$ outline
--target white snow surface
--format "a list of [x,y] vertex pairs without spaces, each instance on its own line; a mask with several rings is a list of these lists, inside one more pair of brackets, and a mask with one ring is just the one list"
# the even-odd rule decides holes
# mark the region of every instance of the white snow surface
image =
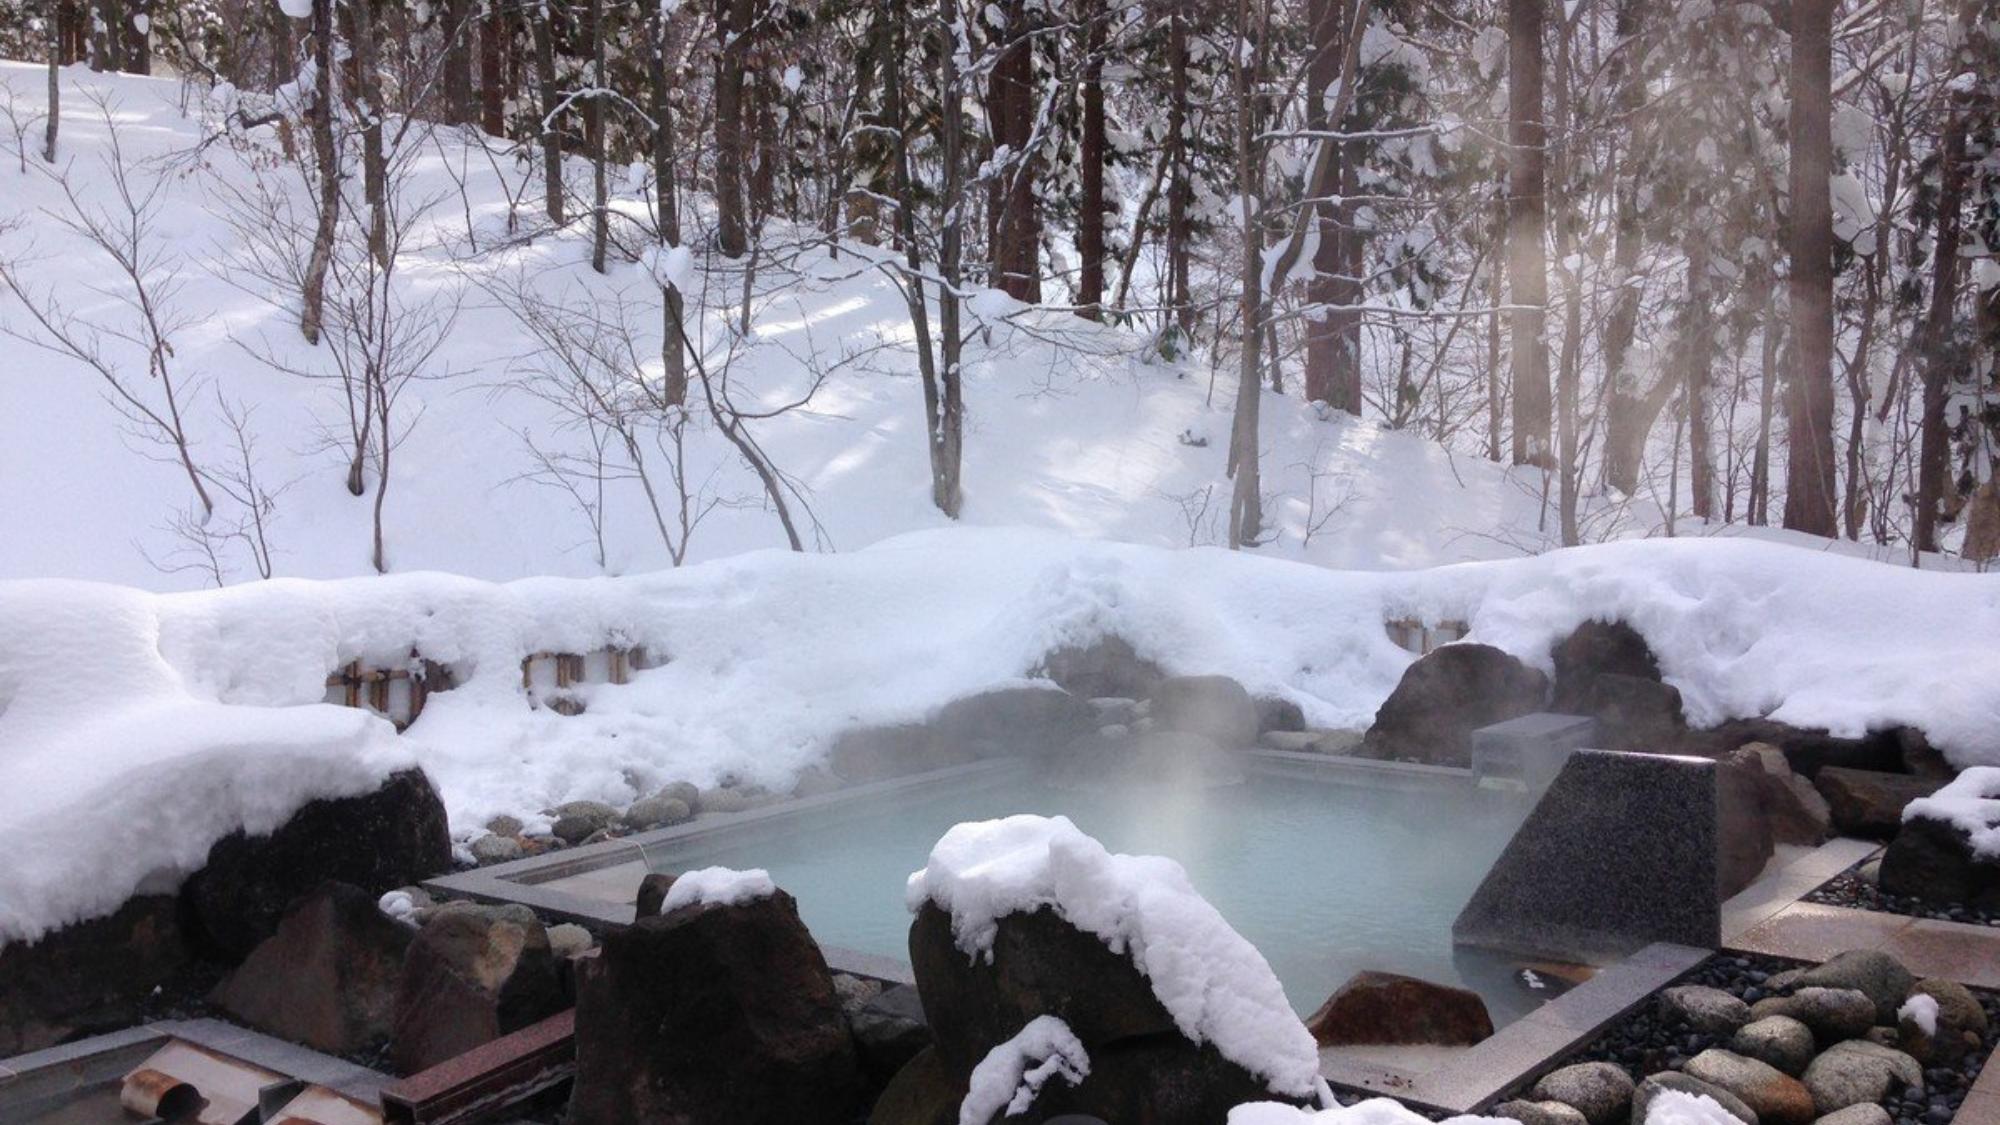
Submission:
[[1018,816],[956,825],[937,842],[924,869],[910,876],[907,899],[913,912],[929,901],[951,914],[955,943],[971,957],[988,956],[1000,917],[1047,908],[1131,959],[1184,1036],[1197,1043],[1212,1043],[1221,1054],[1264,1080],[1276,1092],[1305,1098],[1316,1090],[1318,1059],[1316,1044],[1292,1009],[1266,960],[1193,888],[1180,864],[1163,857],[1114,855],[1063,817]]
[[777,889],[768,872],[761,868],[738,870],[720,866],[712,866],[683,873],[676,877],[662,901],[659,913],[665,915],[686,907],[699,905],[739,906],[770,897]]
[[1939,1007],[1936,997],[1919,992],[1913,994],[1898,1008],[1898,1020],[1909,1019],[1927,1036],[1936,1036]]
[[1990,858],[2000,858],[2000,766],[1980,766],[1966,769],[1954,780],[1929,797],[1911,801],[1902,812],[1903,819],[1923,818],[1944,821],[1968,832],[1974,854]]
[[[162,599],[117,587],[58,581],[0,582],[0,856],[0,943],[33,938],[60,924],[111,912],[135,892],[170,891],[205,862],[210,845],[239,827],[253,834],[272,831],[308,800],[369,792],[391,771],[414,763],[416,745],[398,740],[390,724],[366,712],[314,703],[318,693],[277,705],[221,683],[192,684],[171,654],[190,634],[228,635],[248,666],[292,645],[284,615],[232,621],[211,598]],[[232,631],[255,623],[257,636]]]
[[1064,1021],[1050,1014],[1034,1018],[1009,1040],[994,1047],[975,1067],[969,1079],[968,1092],[960,1104],[959,1125],[988,1125],[999,1116],[1016,1116],[1028,1110],[1043,1087],[1057,1077],[1073,1086],[1087,1077],[1090,1067],[1087,1051]]
[[1668,1089],[1658,1093],[1648,1105],[1644,1125],[1732,1125],[1738,1120],[1710,1096],[1690,1094],[1684,1091]]
[[[671,566],[640,485],[613,449],[602,509],[603,553],[574,499],[540,474],[525,441],[555,458],[593,457],[585,426],[520,385],[535,365],[535,343],[493,292],[518,288],[606,317],[623,304],[648,375],[659,371],[659,279],[681,288],[711,368],[725,361],[742,271],[696,248],[710,210],[691,199],[687,247],[646,248],[641,261],[591,270],[588,223],[539,231],[532,188],[508,229],[510,203],[539,170],[481,152],[461,130],[418,130],[397,165],[411,168],[408,198],[443,200],[416,220],[397,271],[412,302],[455,294],[465,303],[438,364],[453,376],[411,383],[400,394],[414,424],[402,438],[383,514],[390,570],[447,572],[490,580],[636,573]],[[175,79],[103,74],[64,68],[61,146],[86,204],[107,207],[115,198],[100,165],[110,136],[90,97],[106,96],[142,188],[161,182],[153,249],[177,265],[175,361],[186,385],[184,419],[204,467],[232,465],[235,445],[217,399],[247,407],[260,481],[277,496],[265,519],[279,577],[335,578],[370,573],[372,498],[346,492],[342,451],[317,438],[347,428],[336,379],[302,379],[256,361],[253,352],[323,375],[331,361],[299,338],[296,309],[246,275],[228,201],[263,177],[293,191],[291,206],[310,215],[305,185],[282,164],[271,128],[200,148],[234,98],[197,99],[185,115]],[[1150,351],[1144,334],[1035,310],[989,290],[966,301],[964,522],[1164,546],[1225,543],[1232,379],[1214,380],[1205,356],[1171,364]],[[750,336],[728,368],[732,400],[748,413],[805,405],[746,425],[791,483],[809,547],[845,551],[951,522],[930,504],[922,399],[906,304],[892,279],[866,264],[889,251],[848,245],[835,261],[820,251],[759,260]],[[1260,403],[1263,484],[1272,538],[1258,552],[1348,569],[1397,569],[1532,554],[1556,541],[1541,472],[1498,464],[1268,391]],[[173,590],[210,584],[169,526],[193,500],[184,473],[133,439],[95,373],[11,339],[0,343],[0,479],[37,485],[0,490],[0,528],[34,529],[0,541],[0,578],[70,577]],[[25,175],[0,162],[0,254],[22,262],[33,288],[121,328],[102,253],[50,217],[67,206],[59,186],[32,160]],[[713,502],[687,545],[692,561],[785,543],[753,474],[699,410],[687,433],[687,478]],[[1594,539],[1659,535],[1656,503],[1589,492],[1582,520]],[[38,64],[0,63],[21,114],[41,109],[47,75]],[[1874,549],[1765,529],[1707,527],[1683,518],[1681,535],[1755,536],[1843,552]],[[611,207],[643,220],[648,189],[615,177]],[[231,582],[255,576],[244,551],[224,547]],[[32,333],[26,311],[4,297],[0,324]],[[110,341],[110,351],[144,382],[144,355]],[[214,519],[227,526],[245,513],[224,497]],[[774,226],[774,241],[806,235]]]
[[[1281,1103],[1269,1102],[1248,1103],[1234,1107],[1229,1112],[1226,1125],[1432,1125],[1429,1120],[1390,1098],[1374,1098],[1348,1106],[1334,1106],[1319,1110],[1303,1109]],[[1442,1125],[1506,1125],[1508,1119],[1470,1115],[1446,1118]]]

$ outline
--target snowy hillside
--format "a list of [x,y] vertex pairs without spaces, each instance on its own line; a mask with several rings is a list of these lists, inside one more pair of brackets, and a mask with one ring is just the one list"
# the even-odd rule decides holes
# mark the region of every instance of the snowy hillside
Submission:
[[[411,198],[431,201],[399,266],[409,299],[459,308],[426,378],[408,385],[383,520],[390,571],[439,570],[493,580],[644,572],[672,564],[640,488],[613,448],[603,470],[602,559],[583,505],[538,468],[537,455],[580,464],[592,447],[575,420],[525,388],[550,362],[509,306],[522,291],[607,320],[622,308],[633,353],[658,369],[658,288],[638,263],[590,269],[586,224],[528,239],[507,235],[508,201],[529,172],[479,150],[468,134],[441,130],[414,157]],[[91,99],[102,95],[139,185],[159,184],[151,247],[169,291],[174,357],[195,458],[207,467],[241,460],[223,406],[245,418],[260,486],[274,497],[266,522],[276,576],[333,577],[370,573],[371,499],[348,494],[337,436],[347,423],[328,348],[303,344],[292,306],[274,300],[245,259],[246,198],[261,184],[302,200],[305,186],[290,167],[272,168],[270,130],[217,140],[219,108],[168,79],[96,74],[65,69],[64,169],[87,207],[114,201],[104,167],[112,131]],[[972,304],[988,330],[968,351],[964,521],[1163,546],[1222,542],[1232,374],[1146,356],[1140,337],[1057,313],[1029,314],[996,295]],[[747,426],[791,484],[808,549],[850,551],[890,536],[949,524],[928,502],[921,394],[900,290],[850,248],[835,261],[817,246],[759,266],[749,342],[732,350],[728,325],[743,281],[740,269],[695,278],[709,310],[700,334],[739,408],[751,413],[804,404]],[[214,573],[183,531],[194,496],[179,465],[132,431],[88,367],[8,338],[0,382],[0,478],[18,484],[0,491],[0,577],[67,576],[171,590],[213,585]],[[1263,469],[1276,536],[1261,553],[1346,568],[1397,568],[1517,556],[1553,544],[1540,472],[1514,471],[1340,414],[1325,420],[1294,395],[1265,394]],[[108,258],[60,220],[69,212],[59,183],[35,160],[23,171],[0,161],[0,244],[35,294],[112,333],[130,318]],[[690,422],[685,458],[695,524],[685,553],[692,562],[785,543],[754,476],[706,417]],[[1589,540],[1658,533],[1657,503],[1599,500],[1584,521]],[[39,69],[0,62],[0,79],[27,113],[42,95]],[[45,339],[17,300],[0,293],[0,328]],[[220,552],[227,581],[257,577],[249,550],[235,542]],[[144,354],[114,340],[106,348],[144,383]],[[214,520],[231,527],[243,510],[223,499]],[[538,216],[519,208],[524,235]]]

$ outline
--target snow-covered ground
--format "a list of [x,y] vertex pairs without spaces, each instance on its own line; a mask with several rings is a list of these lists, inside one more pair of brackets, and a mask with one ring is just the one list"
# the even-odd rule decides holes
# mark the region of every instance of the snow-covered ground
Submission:
[[[436,570],[494,580],[643,572],[671,565],[637,481],[610,480],[603,506],[604,564],[590,525],[568,493],[537,477],[528,446],[573,455],[589,448],[572,419],[519,387],[540,362],[532,339],[499,296],[523,289],[603,316],[625,304],[638,357],[657,357],[659,290],[639,263],[615,261],[604,276],[590,270],[586,223],[524,241],[507,236],[508,201],[536,171],[485,151],[454,130],[408,141],[411,199],[430,200],[399,266],[408,298],[448,300],[463,306],[432,371],[450,376],[411,383],[399,407],[411,428],[396,452],[384,517],[390,570]],[[199,462],[226,466],[236,455],[220,402],[247,409],[260,481],[277,496],[268,523],[277,576],[336,577],[370,573],[371,501],[344,490],[345,457],[321,437],[346,430],[345,400],[333,383],[278,371],[257,356],[308,372],[331,372],[328,350],[301,342],[295,304],[246,268],[241,197],[262,177],[303,207],[304,187],[267,130],[202,145],[219,130],[216,109],[172,80],[95,74],[66,70],[62,160],[86,205],[106,205],[109,128],[91,97],[104,97],[141,186],[162,183],[153,235],[162,275],[174,271],[175,363]],[[1056,314],[1005,321],[1005,299],[972,302],[988,315],[966,354],[965,522],[1165,546],[1223,542],[1229,485],[1224,475],[1233,375],[1200,357],[1181,365],[1147,357],[1140,336]],[[930,505],[921,395],[901,293],[851,247],[834,261],[820,248],[760,264],[751,338],[730,367],[730,391],[743,410],[776,409],[815,391],[799,409],[748,424],[754,438],[796,485],[811,547],[843,551],[949,522]],[[1260,553],[1345,568],[1401,568],[1530,554],[1557,541],[1540,472],[1515,471],[1367,421],[1322,417],[1298,397],[1265,392],[1262,465],[1275,537]],[[169,524],[193,502],[182,469],[133,437],[94,374],[73,361],[5,339],[0,422],[0,578],[62,576],[173,590],[213,582]],[[32,288],[111,328],[123,324],[104,255],[54,219],[68,204],[33,154],[24,174],[9,152],[0,157],[0,252],[19,260]],[[690,535],[690,561],[784,543],[753,476],[714,428],[698,416],[688,435],[687,474],[699,502],[719,501]],[[699,331],[712,365],[728,354],[727,313],[742,277],[716,260],[689,285],[713,306]],[[1659,533],[1657,503],[1597,498],[1583,521],[1589,540]],[[41,105],[44,75],[37,67],[0,62],[0,76],[24,116]],[[18,302],[0,295],[0,327],[34,332]],[[231,582],[257,576],[237,544],[223,552]],[[619,179],[617,206],[642,214],[644,193]],[[114,342],[110,348],[144,384],[142,356]],[[532,187],[518,211],[524,235],[539,216]],[[242,513],[225,499],[215,519],[228,523]]]

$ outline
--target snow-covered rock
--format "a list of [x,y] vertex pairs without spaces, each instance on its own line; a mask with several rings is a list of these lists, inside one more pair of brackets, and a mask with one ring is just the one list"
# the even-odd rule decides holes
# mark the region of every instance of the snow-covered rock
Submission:
[[712,866],[684,873],[676,877],[661,903],[660,914],[668,914],[683,908],[700,905],[739,906],[770,896],[777,890],[767,871],[763,869],[736,870],[719,866]]
[[913,912],[929,902],[948,912],[958,947],[971,958],[988,954],[1003,916],[1048,908],[1073,927],[1098,938],[1113,951],[1125,954],[1144,976],[1183,1036],[1197,1044],[1213,1044],[1220,1054],[1266,1082],[1274,1092],[1305,1098],[1315,1091],[1318,1074],[1317,1045],[1293,1012],[1268,962],[1193,889],[1180,865],[1162,857],[1113,855],[1063,817],[1019,816],[956,825],[936,845],[925,868],[909,877],[908,899]]

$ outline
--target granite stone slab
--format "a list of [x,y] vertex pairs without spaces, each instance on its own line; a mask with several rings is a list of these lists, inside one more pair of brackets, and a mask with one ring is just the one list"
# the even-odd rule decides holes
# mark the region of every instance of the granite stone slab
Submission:
[[1718,794],[1713,760],[1593,750],[1576,750],[1485,877],[1452,927],[1455,942],[1526,956],[1603,963],[1657,941],[1711,949],[1721,943],[1721,919],[1717,885]]

